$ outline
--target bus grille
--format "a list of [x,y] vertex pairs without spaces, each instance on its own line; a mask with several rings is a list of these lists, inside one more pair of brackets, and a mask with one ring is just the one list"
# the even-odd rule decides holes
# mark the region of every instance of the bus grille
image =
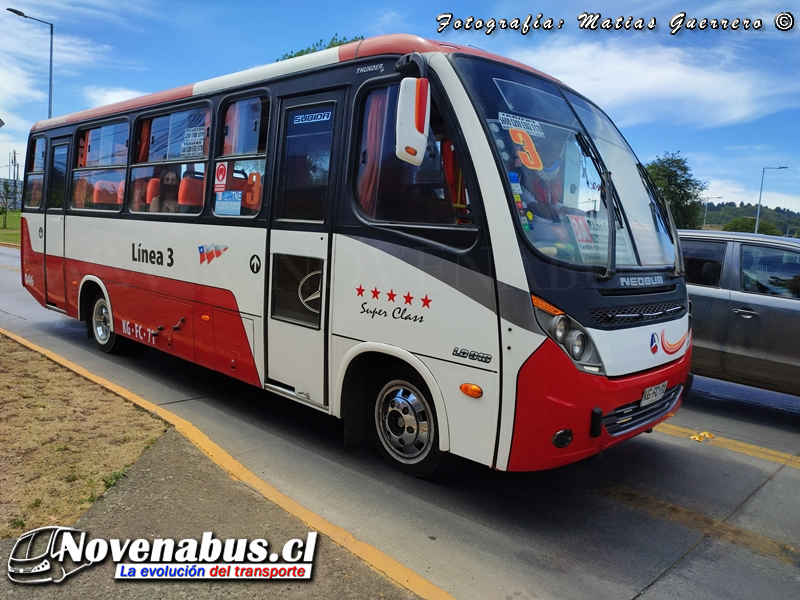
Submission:
[[639,427],[662,416],[671,410],[677,402],[683,389],[681,384],[666,391],[665,395],[658,401],[641,409],[638,401],[622,406],[603,416],[603,424],[610,435],[618,435]]
[[595,309],[590,311],[591,316],[599,325],[613,325],[636,322],[643,322],[670,317],[676,317],[682,315],[686,308],[685,300],[677,300],[669,302],[626,307]]

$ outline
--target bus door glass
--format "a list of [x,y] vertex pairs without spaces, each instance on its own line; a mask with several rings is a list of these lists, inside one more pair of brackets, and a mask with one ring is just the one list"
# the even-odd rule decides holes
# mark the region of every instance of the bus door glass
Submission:
[[267,325],[267,358],[269,383],[318,404],[326,404],[325,387],[325,345],[327,325],[327,289],[331,207],[336,179],[336,154],[342,93],[327,93],[284,101],[281,107],[280,158],[269,245],[270,275],[267,279],[269,303]]
[[66,310],[65,271],[65,255],[64,238],[65,218],[64,213],[67,194],[67,170],[69,150],[69,139],[64,138],[53,140],[45,171],[49,174],[47,184],[45,226],[45,279],[46,303],[58,309]]

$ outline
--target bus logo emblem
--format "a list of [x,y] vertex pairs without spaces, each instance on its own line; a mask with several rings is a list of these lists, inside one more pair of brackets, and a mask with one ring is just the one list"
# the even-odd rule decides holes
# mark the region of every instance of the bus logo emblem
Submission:
[[650,341],[650,350],[652,354],[656,354],[657,353],[659,349],[658,341],[658,337],[654,332],[651,336]]
[[[300,282],[297,289],[298,297],[303,306],[313,313],[320,314],[320,309],[310,305],[311,302],[318,301],[321,297],[321,271],[317,270],[306,275]],[[317,276],[316,286],[313,284],[313,278]],[[312,283],[308,284],[310,280]]]

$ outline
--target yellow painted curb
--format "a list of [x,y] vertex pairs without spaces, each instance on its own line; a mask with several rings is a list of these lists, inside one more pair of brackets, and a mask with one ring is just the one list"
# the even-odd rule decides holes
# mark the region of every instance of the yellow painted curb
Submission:
[[120,386],[94,374],[72,362],[17,335],[0,328],[0,333],[41,354],[81,376],[101,386],[148,411],[154,413],[174,427],[235,479],[247,483],[268,499],[302,521],[312,529],[326,536],[363,560],[373,568],[420,597],[432,600],[453,600],[452,596],[388,555],[369,544],[356,539],[351,533],[329,522],[262,480],[210,439],[192,423]]

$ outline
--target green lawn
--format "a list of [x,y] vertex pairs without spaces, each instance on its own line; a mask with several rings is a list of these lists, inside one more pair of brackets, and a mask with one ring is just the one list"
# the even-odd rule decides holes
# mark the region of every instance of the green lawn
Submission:
[[2,227],[4,215],[0,215],[0,242],[20,244],[20,225],[21,215],[20,211],[10,211],[6,217],[6,227],[4,230]]

